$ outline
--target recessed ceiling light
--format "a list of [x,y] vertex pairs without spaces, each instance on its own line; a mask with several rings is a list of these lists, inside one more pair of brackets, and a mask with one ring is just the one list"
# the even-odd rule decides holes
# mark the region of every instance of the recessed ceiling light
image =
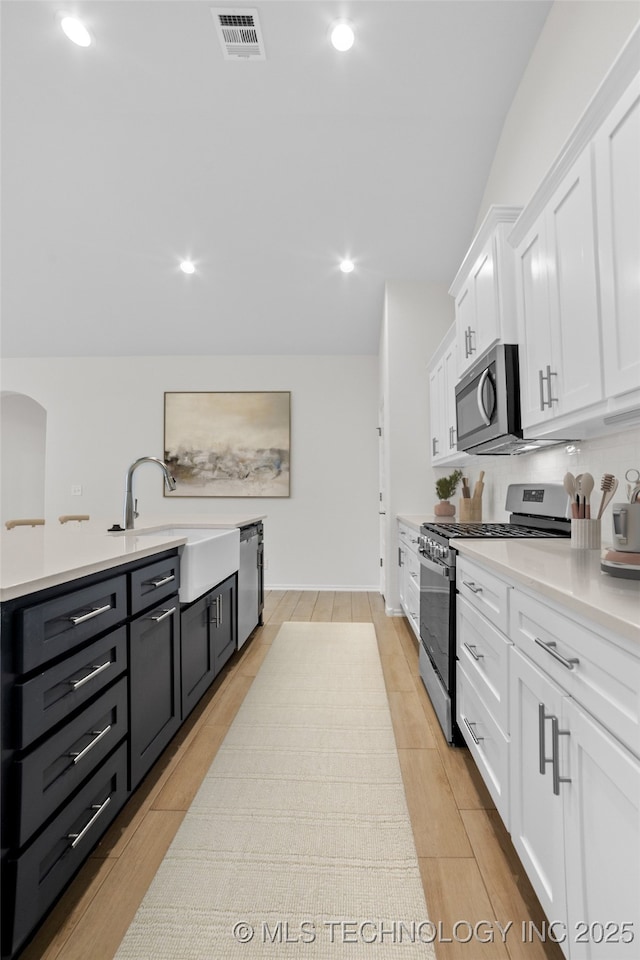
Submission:
[[340,269],[343,273],[347,274],[353,272],[355,266],[354,262],[349,259],[343,259],[340,263]]
[[191,274],[195,273],[195,264],[189,260],[185,260],[180,263],[180,268],[184,274]]
[[332,24],[330,35],[331,42],[335,49],[341,52],[348,51],[353,46],[355,39],[355,34],[353,28],[349,22],[344,20],[340,20]]
[[61,28],[65,34],[73,43],[82,47],[87,47],[92,44],[92,39],[90,33],[82,23],[74,17],[62,15],[60,19],[60,24]]

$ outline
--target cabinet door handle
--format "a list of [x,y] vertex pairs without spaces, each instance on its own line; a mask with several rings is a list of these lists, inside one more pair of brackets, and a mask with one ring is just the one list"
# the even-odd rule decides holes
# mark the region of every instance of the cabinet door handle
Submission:
[[546,402],[544,396],[544,378],[542,368],[539,371],[539,383],[540,405],[540,409],[543,413],[545,408]]
[[566,730],[560,730],[557,716],[551,717],[552,729],[552,762],[553,794],[559,796],[560,792],[560,783],[571,783],[571,777],[561,777],[559,767],[559,736],[570,736],[570,731]]
[[163,610],[161,614],[148,617],[147,619],[149,619],[157,623],[161,622],[177,611],[175,606],[169,609]]
[[79,680],[73,681],[69,681],[69,683],[74,690],[76,690],[92,679],[103,671],[107,669],[111,666],[112,661],[110,660],[100,665],[92,666],[91,672],[86,675]]
[[398,546],[398,564],[401,568],[403,566],[402,553],[402,548]]
[[579,658],[565,658],[554,649],[557,645],[555,641],[548,641],[546,642],[537,637],[534,637],[534,642],[551,655],[556,660],[568,669],[572,670],[576,664],[580,663]]
[[463,585],[467,587],[475,594],[482,593],[484,588],[478,586],[472,581],[467,581],[463,580]]
[[484,658],[484,654],[478,653],[476,645],[471,645],[463,641],[463,645],[469,652],[474,660],[478,661]]
[[437,452],[438,440],[435,436],[433,439],[432,437],[432,454],[433,456],[437,455],[438,451]]
[[477,722],[469,722],[466,717],[463,717],[464,724],[465,724],[475,744],[479,745],[482,740],[484,740],[484,737],[478,737],[473,729]]
[[73,849],[78,845],[105,809],[111,800],[109,795],[102,804],[94,804],[89,808],[96,811],[88,822],[79,834],[71,834],[67,835],[67,839],[72,840],[71,847]]
[[158,588],[174,580],[175,580],[175,575],[172,574],[165,577],[161,578],[157,580],[153,580],[147,581],[147,585],[153,586],[154,588]]
[[93,609],[87,613],[76,617],[68,617],[69,621],[75,625],[79,625],[98,616],[103,613],[111,609],[111,605],[107,604],[98,608]]
[[473,334],[474,332],[470,326],[468,328],[468,356],[470,356],[474,353],[476,349],[472,343]]
[[[541,369],[539,372],[540,406],[541,411],[544,411],[545,407],[551,408],[554,402],[558,402],[558,398],[554,398],[552,395],[551,386],[551,377],[556,377],[558,373],[551,371],[550,365],[546,366],[546,376]],[[548,399],[545,399],[544,394],[544,384],[546,380],[547,386],[547,395]]]
[[211,605],[215,608],[215,612],[214,617],[209,622],[217,627],[221,626],[222,622],[221,601],[221,596],[219,593],[213,600]]
[[111,724],[110,724],[100,731],[89,731],[95,735],[93,740],[80,752],[72,752],[68,755],[73,759],[73,763],[76,764],[88,754],[111,729]]
[[545,775],[546,771],[546,765],[553,762],[553,755],[550,759],[546,757],[545,730],[545,721],[549,719],[553,719],[551,715],[546,714],[544,703],[538,703],[538,710],[539,744],[539,771],[541,775]]

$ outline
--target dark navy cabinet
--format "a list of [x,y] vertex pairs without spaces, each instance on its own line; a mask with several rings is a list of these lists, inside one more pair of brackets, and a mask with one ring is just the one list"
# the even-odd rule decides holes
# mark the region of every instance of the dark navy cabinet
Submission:
[[188,715],[236,649],[237,641],[236,575],[228,578],[207,594],[182,609],[181,644],[182,719]]

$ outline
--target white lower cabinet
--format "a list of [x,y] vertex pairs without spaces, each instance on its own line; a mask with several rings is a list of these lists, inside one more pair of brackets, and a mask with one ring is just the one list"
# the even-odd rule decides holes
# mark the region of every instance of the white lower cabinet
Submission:
[[407,524],[398,522],[398,583],[400,604],[418,640],[420,639],[420,566],[418,550],[418,532]]
[[640,951],[640,647],[579,620],[571,611],[462,556],[458,565],[457,640],[457,722],[504,823],[561,948],[569,960],[638,960]]
[[512,740],[510,781],[511,793],[511,838],[549,921],[566,921],[566,905],[562,800],[553,793],[551,762],[552,745],[551,718],[560,718],[563,692],[518,651],[511,649],[511,736]]
[[555,931],[567,930],[561,947],[571,960],[629,960],[638,956],[640,937],[640,762],[516,648],[511,649],[512,710],[511,715],[511,838],[550,922],[556,922]]

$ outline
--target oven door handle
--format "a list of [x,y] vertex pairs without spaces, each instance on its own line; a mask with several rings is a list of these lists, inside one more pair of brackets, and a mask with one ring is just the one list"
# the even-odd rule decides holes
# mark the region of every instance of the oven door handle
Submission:
[[421,554],[420,557],[420,563],[426,567],[430,571],[435,573],[448,580],[452,579],[452,571],[454,576],[455,576],[454,568],[441,564],[440,564]]

